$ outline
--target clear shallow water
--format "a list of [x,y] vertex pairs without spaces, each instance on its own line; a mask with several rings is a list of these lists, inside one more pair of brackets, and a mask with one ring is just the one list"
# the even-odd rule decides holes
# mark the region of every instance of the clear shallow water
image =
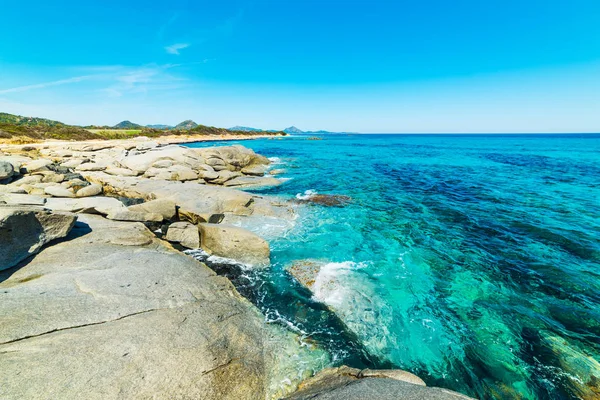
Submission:
[[[416,373],[429,383],[481,398],[600,398],[600,200],[600,135],[577,136],[341,135],[314,141],[303,137],[239,142],[266,156],[279,158],[289,180],[282,186],[260,192],[292,198],[307,191],[351,196],[352,201],[343,207],[301,206],[296,226],[284,236],[271,239],[273,268],[261,273],[230,273],[239,289],[261,308],[269,320],[279,322],[328,350],[333,364],[376,367],[398,367]],[[285,271],[292,261],[308,259],[324,262],[323,281],[335,280],[334,288],[324,286],[314,297],[296,283]]]

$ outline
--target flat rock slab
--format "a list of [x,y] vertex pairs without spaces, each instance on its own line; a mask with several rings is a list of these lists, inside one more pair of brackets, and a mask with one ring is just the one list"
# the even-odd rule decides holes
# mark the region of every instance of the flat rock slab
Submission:
[[98,216],[82,215],[67,241],[46,248],[20,270],[0,272],[0,372],[0,399],[75,398],[97,399],[162,398],[185,399],[254,399],[277,398],[288,393],[291,386],[283,387],[282,382],[298,379],[297,365],[293,360],[306,357],[311,350],[301,347],[290,334],[273,325],[267,325],[255,307],[239,296],[229,281],[192,258],[174,250],[153,236],[142,224],[111,221]]

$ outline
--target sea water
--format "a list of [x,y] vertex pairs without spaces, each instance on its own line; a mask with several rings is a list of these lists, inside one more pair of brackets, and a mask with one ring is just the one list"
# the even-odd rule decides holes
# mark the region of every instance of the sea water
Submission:
[[[238,142],[274,160],[274,168],[285,169],[283,185],[258,192],[290,199],[307,199],[314,193],[350,196],[351,200],[341,207],[300,205],[294,227],[268,237],[272,250],[272,267],[266,271],[229,273],[237,288],[261,309],[270,323],[280,323],[330,352],[331,364],[376,368],[401,368],[417,374],[430,385],[436,385],[481,398],[565,398],[600,398],[600,169],[600,135],[325,135],[314,141],[305,136]],[[300,259],[322,264],[311,293],[294,281],[285,269]],[[198,143],[190,147],[211,146],[215,143]]]

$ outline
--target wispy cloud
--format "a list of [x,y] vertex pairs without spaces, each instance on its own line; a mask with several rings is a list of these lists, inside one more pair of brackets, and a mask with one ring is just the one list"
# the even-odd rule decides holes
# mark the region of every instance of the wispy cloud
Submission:
[[172,75],[168,70],[181,66],[181,64],[167,64],[165,65],[150,65],[134,68],[125,68],[120,71],[111,78],[112,84],[101,90],[111,97],[120,97],[125,94],[136,93],[146,93],[151,91],[170,90],[178,89],[182,87],[182,83],[185,79]]
[[87,75],[83,76],[78,76],[70,78],[48,82],[41,83],[16,87],[0,90],[0,94],[23,92],[36,89],[41,89],[49,87],[58,86],[62,85],[75,83],[94,78],[98,77],[98,75]]
[[180,54],[180,50],[182,50],[190,46],[190,44],[184,43],[178,43],[168,46],[166,46],[165,49],[168,54],[178,55]]

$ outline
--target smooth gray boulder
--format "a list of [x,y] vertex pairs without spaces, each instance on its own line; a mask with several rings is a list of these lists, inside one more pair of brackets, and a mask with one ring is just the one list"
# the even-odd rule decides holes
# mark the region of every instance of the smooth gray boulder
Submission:
[[181,246],[191,249],[198,249],[200,246],[200,239],[198,227],[188,222],[177,222],[169,225],[165,239],[166,238],[167,241],[181,244]]
[[135,205],[129,206],[128,209],[135,212],[156,213],[162,215],[164,219],[168,220],[172,220],[176,215],[177,211],[175,202],[171,200],[167,199],[156,199],[143,203]]
[[76,197],[75,193],[72,191],[68,189],[61,186],[49,186],[44,188],[45,195],[46,194],[55,197],[73,198]]
[[265,173],[267,169],[267,166],[263,164],[260,164],[256,165],[250,165],[245,167],[241,169],[241,172],[246,175],[260,176],[264,176]]
[[360,370],[343,366],[342,367],[325,369],[301,384],[299,390],[285,399],[289,400],[395,400],[399,399],[406,400],[474,400],[469,397],[453,391],[435,387],[426,387],[423,381],[414,375],[405,371],[397,370],[380,370],[375,374],[369,370],[360,371]]
[[215,184],[221,185],[228,181],[238,177],[241,177],[243,175],[239,172],[234,172],[227,170],[223,170],[218,173],[218,178],[216,179],[210,180],[210,183]]
[[37,207],[0,207],[0,246],[2,250],[0,254],[0,270],[11,268],[21,261],[38,252],[46,244],[55,239],[65,237],[70,231],[76,219],[75,215],[63,213],[54,213]]
[[41,170],[46,170],[48,166],[52,164],[52,160],[42,159],[38,159],[40,160],[35,160],[25,163],[22,167],[25,171],[26,173],[30,173]]
[[98,184],[90,184],[92,185],[88,185],[81,188],[75,193],[76,197],[87,197],[99,195],[102,193],[102,186]]
[[76,199],[64,198],[50,198],[46,199],[45,207],[52,210],[57,211],[92,214],[108,215],[109,214],[127,210],[123,203],[114,198],[106,197],[89,197]]
[[107,214],[106,218],[113,220],[121,221],[144,222],[162,222],[163,218],[161,214],[140,212],[136,212],[126,209],[122,210],[113,211]]
[[16,173],[12,164],[6,161],[0,161],[0,181],[3,180],[7,179],[11,177]]
[[209,254],[221,257],[232,259],[241,263],[259,267],[264,267],[270,265],[270,250],[268,242],[253,233],[241,228],[229,225],[200,223],[199,226],[201,243],[200,247]]
[[297,360],[309,360],[302,367],[315,370],[325,355],[321,350],[300,345],[295,336],[275,324],[267,324],[257,309],[237,293],[231,283],[191,257],[174,250],[139,223],[118,222],[91,215],[81,215],[68,240],[46,248],[23,268],[0,276],[0,398],[9,400],[46,398],[67,399],[205,399],[259,400],[280,398],[289,393],[300,378]]

